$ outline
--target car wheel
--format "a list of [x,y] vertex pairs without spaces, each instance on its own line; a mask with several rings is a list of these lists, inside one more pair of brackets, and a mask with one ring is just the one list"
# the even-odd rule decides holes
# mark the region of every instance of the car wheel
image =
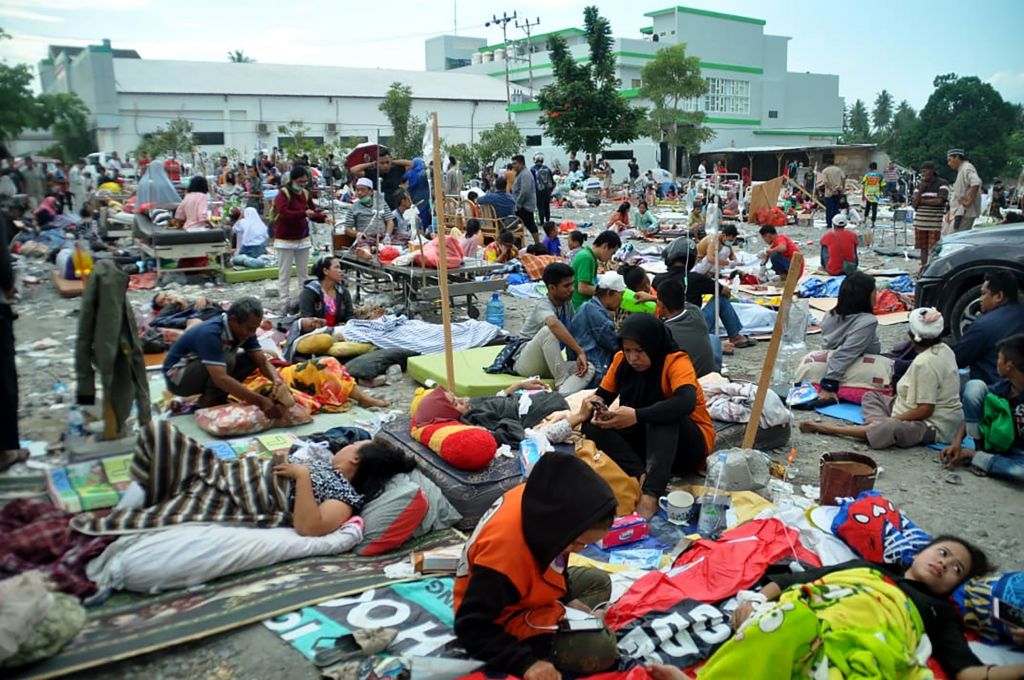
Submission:
[[982,313],[981,306],[981,283],[968,288],[956,301],[949,318],[949,328],[952,334],[954,342],[958,342],[967,329],[977,318]]

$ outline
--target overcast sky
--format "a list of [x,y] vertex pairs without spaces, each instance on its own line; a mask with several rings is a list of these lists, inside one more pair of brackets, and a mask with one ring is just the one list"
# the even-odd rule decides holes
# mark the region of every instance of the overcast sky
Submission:
[[[446,33],[480,36],[492,43],[501,41],[501,28],[483,26],[493,13],[512,9],[541,22],[535,33],[582,25],[583,2],[579,0],[518,0],[503,8],[496,3],[443,0],[393,0],[381,2],[281,0],[233,2],[130,0],[0,0],[0,26],[14,37],[0,43],[0,58],[37,65],[51,43],[82,45],[110,38],[114,47],[136,49],[143,58],[223,61],[228,50],[240,49],[260,62],[391,68],[423,70],[425,38]],[[840,93],[849,104],[859,97],[870,103],[883,87],[920,110],[931,92],[934,75],[952,72],[977,76],[993,85],[1007,100],[1024,103],[1024,50],[1021,39],[1024,16],[1023,0],[991,0],[971,3],[960,0],[902,0],[898,2],[765,2],[757,0],[686,0],[688,6],[765,19],[765,33],[790,36],[788,69],[840,75]],[[617,37],[640,37],[639,28],[652,24],[644,12],[672,6],[670,2],[607,0],[600,4]]]

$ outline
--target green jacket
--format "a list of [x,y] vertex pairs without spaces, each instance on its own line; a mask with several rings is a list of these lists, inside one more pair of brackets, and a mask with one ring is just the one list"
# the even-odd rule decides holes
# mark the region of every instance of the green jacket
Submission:
[[126,298],[129,276],[118,268],[112,260],[101,259],[97,261],[94,269],[87,282],[81,302],[75,357],[78,403],[84,405],[95,404],[95,379],[98,371],[106,403],[110,406],[117,428],[118,436],[124,436],[124,425],[130,414],[132,401],[136,401],[139,425],[147,423],[151,420],[149,391],[143,355],[133,311]]

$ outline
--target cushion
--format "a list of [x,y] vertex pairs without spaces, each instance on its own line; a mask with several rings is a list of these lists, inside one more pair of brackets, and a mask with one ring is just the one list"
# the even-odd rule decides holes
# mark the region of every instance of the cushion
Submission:
[[931,541],[931,537],[901,513],[895,505],[875,490],[861,492],[853,501],[844,501],[832,522],[831,531],[846,543],[864,559],[872,562],[908,566],[915,555]]
[[397,475],[390,480],[381,494],[365,505],[361,513],[364,523],[364,540],[357,548],[357,553],[366,556],[377,555],[397,548],[403,544],[411,537],[427,514],[429,506],[426,494],[406,475]]
[[270,428],[272,423],[258,406],[247,404],[230,403],[201,409],[195,412],[196,423],[204,432],[219,437],[234,437],[261,432]]
[[[482,396],[493,396],[499,391],[521,380],[523,377],[506,374],[491,374],[484,371],[486,367],[490,366],[503,346],[486,346],[472,349],[453,351],[453,360],[456,385],[454,391],[461,396],[471,397]],[[429,380],[448,388],[444,352],[410,357],[408,361],[408,375],[422,384]],[[553,385],[553,380],[545,378],[545,382]]]
[[984,638],[991,641],[1011,642],[1011,637],[1005,623],[998,621],[993,617],[992,600],[996,598],[1016,607],[1024,607],[1024,572],[1009,572],[1005,573],[974,577],[962,584],[953,592],[952,597],[960,612],[965,626],[975,631]]
[[[853,387],[874,390],[887,390],[891,386],[894,368],[893,360],[885,356],[868,354],[860,357],[848,368],[840,382],[845,387]],[[797,368],[795,382],[807,381],[818,384],[824,377],[831,350],[818,350],[806,354],[801,360]]]
[[296,343],[295,350],[298,353],[311,356],[328,354],[333,344],[333,338],[329,332],[319,332],[300,337]]
[[410,430],[414,438],[421,443],[426,445],[452,466],[464,470],[480,470],[488,466],[495,455],[498,446],[496,440],[491,432],[481,427],[470,425],[454,420],[417,426],[415,415],[422,398],[431,391],[423,388],[417,388],[410,406]]

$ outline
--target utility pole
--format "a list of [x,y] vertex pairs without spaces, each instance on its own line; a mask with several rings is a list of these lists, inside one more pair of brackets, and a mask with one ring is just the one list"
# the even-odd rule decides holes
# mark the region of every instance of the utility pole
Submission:
[[516,21],[515,26],[523,30],[526,34],[526,44],[528,64],[529,89],[531,94],[531,100],[533,97],[532,64],[532,44],[530,41],[532,28],[540,24],[539,16],[536,20],[531,23],[529,19],[525,19],[522,23]]
[[491,21],[485,23],[485,27],[489,27],[492,24],[500,24],[503,32],[503,45],[505,56],[505,74],[506,94],[507,104],[506,108],[507,114],[507,120],[511,123],[511,115],[510,106],[511,102],[510,91],[510,82],[508,52],[507,24],[514,21],[517,17],[516,11],[510,17],[505,11],[500,19],[494,14]]

